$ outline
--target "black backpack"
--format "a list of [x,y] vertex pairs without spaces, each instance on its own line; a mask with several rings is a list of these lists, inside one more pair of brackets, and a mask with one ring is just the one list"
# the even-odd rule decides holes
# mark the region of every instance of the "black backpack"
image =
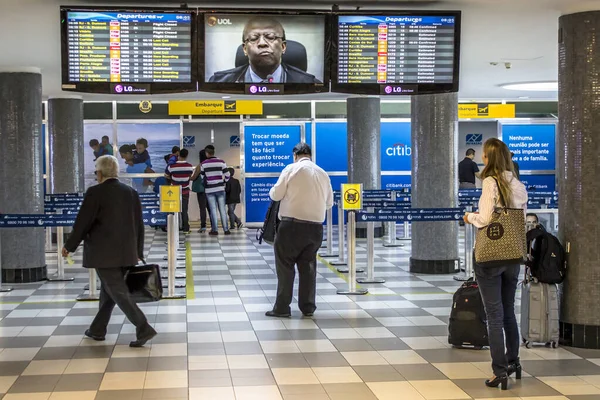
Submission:
[[548,233],[543,227],[539,226],[527,233],[528,258],[526,265],[532,273],[530,274],[540,282],[550,284],[557,284],[562,283],[565,277],[567,268],[566,261],[566,254],[564,248],[558,239],[553,235]]
[[257,231],[256,239],[257,239],[260,245],[263,241],[268,244],[273,245],[278,227],[280,221],[278,217],[280,202],[278,201],[271,201],[268,209],[266,215],[262,228]]
[[479,290],[477,282],[470,278],[456,291],[453,297],[453,303],[449,321],[449,330],[448,343],[458,347],[472,346],[478,349],[489,345],[487,326],[487,319],[482,299]]

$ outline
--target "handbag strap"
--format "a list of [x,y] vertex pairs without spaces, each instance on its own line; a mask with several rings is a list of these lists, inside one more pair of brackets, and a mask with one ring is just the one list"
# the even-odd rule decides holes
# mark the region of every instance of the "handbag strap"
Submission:
[[498,179],[494,176],[491,177],[495,180],[497,186],[499,195],[499,199],[502,204],[502,208],[509,208],[509,206],[506,202],[504,198],[500,189]]

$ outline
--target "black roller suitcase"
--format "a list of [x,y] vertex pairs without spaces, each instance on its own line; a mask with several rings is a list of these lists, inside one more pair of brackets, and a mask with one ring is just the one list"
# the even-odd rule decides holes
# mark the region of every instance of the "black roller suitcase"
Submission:
[[455,293],[453,297],[453,302],[449,324],[449,335],[448,340],[449,344],[458,347],[472,347],[479,350],[485,346],[489,346],[487,326],[487,320],[483,303],[479,290],[477,282],[471,278],[460,287]]

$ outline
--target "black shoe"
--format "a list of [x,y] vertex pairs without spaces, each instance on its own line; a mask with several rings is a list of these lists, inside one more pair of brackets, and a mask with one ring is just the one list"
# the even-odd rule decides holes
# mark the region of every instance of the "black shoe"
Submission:
[[237,229],[241,229],[243,226],[242,222],[238,222],[237,225]]
[[509,377],[514,373],[516,373],[515,378],[517,379],[521,379],[522,375],[522,367],[520,363],[516,362],[509,365],[507,369],[507,374]]
[[306,317],[312,317],[314,314],[314,312],[303,312],[303,316]]
[[218,236],[218,232],[216,231],[210,231],[209,234],[211,236]]
[[504,375],[499,377],[494,377],[494,379],[485,381],[486,386],[491,387],[496,387],[500,386],[502,391],[503,390],[507,390],[508,388],[508,375]]
[[153,328],[151,331],[146,334],[142,335],[141,337],[134,341],[130,341],[129,347],[135,348],[142,347],[149,341],[158,334],[157,333]]
[[229,230],[228,230],[224,232],[224,235],[231,235],[231,231]]
[[265,315],[271,317],[283,318],[287,318],[291,317],[291,313],[279,313],[275,311],[272,310],[267,312],[266,311]]
[[89,329],[84,332],[85,336],[92,339],[96,341],[103,341],[105,340],[105,336],[101,336],[93,335],[90,331]]

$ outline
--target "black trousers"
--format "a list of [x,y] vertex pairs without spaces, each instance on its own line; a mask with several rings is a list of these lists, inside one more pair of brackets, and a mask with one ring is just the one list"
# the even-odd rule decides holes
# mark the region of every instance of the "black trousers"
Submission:
[[519,360],[519,353],[520,337],[515,312],[515,293],[517,288],[520,270],[519,264],[496,267],[485,267],[475,264],[476,278],[483,301],[488,321],[488,332],[493,371],[495,376],[501,376],[507,373],[508,365]]
[[199,206],[200,216],[201,228],[206,228],[207,216],[208,204],[206,195],[205,191],[200,193],[196,193]]
[[103,269],[95,269],[101,282],[99,305],[99,310],[95,318],[90,326],[90,332],[96,336],[105,336],[107,331],[107,326],[110,320],[113,310],[116,304],[122,310],[129,321],[136,326],[136,333],[138,338],[147,336],[148,333],[154,330],[148,323],[145,315],[131,298],[124,278],[128,268],[107,268]]
[[321,224],[304,223],[296,221],[282,220],[278,229],[274,245],[278,283],[276,303],[273,310],[279,313],[289,313],[293,295],[293,287],[295,276],[295,265],[297,265],[299,277],[298,304],[300,310],[304,313],[313,313],[316,309],[316,255],[322,243],[323,228]]
[[182,198],[182,210],[181,214],[182,218],[182,230],[187,233],[190,229],[189,220],[188,210],[189,206],[189,194],[187,195],[183,195]]

